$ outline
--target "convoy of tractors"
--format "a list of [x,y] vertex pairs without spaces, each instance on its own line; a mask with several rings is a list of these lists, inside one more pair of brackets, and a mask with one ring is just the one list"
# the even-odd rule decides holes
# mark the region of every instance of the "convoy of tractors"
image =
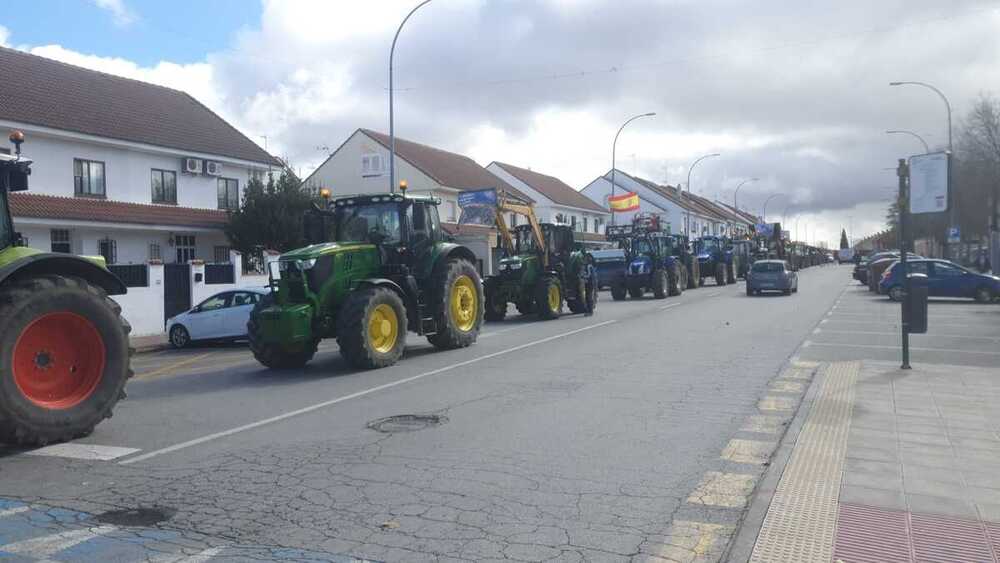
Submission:
[[[547,321],[563,315],[565,305],[572,314],[593,312],[598,287],[609,287],[613,299],[666,298],[703,285],[708,278],[719,286],[736,283],[755,259],[786,259],[794,270],[823,262],[823,251],[783,241],[779,224],[768,225],[742,240],[706,235],[695,241],[671,232],[656,215],[637,214],[629,224],[608,226],[605,238],[616,248],[591,252],[576,240],[571,226],[539,222],[530,204],[499,196],[495,212],[500,254],[496,273],[482,280],[472,250],[453,242],[441,227],[437,197],[407,194],[403,183],[400,193],[331,197],[327,190],[302,220],[308,246],[282,254],[269,273],[271,291],[255,305],[247,325],[250,351],[263,366],[276,369],[300,368],[312,359],[322,339],[335,338],[342,356],[354,367],[367,369],[391,366],[402,357],[409,331],[423,337],[440,350],[467,347],[477,341],[483,321],[503,321],[512,303],[519,313]],[[0,154],[0,346],[0,443],[43,444],[74,439],[89,434],[125,395],[124,386],[130,375],[129,325],[110,296],[126,293],[125,284],[106,268],[103,258],[41,252],[27,247],[12,226],[8,193],[27,189],[31,161],[21,156],[22,133],[9,136],[15,147],[14,155]],[[507,227],[505,215],[526,216],[527,224]]]

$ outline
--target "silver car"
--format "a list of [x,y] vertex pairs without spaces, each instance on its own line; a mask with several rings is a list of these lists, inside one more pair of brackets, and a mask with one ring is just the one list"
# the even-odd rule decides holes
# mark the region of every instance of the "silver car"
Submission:
[[797,273],[791,270],[787,262],[783,260],[768,259],[755,261],[749,271],[747,276],[746,291],[748,296],[759,294],[765,291],[779,291],[787,295],[798,291],[798,282]]

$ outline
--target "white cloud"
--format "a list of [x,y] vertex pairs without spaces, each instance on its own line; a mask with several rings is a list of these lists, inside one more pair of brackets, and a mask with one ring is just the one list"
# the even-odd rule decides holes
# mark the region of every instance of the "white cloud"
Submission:
[[10,35],[10,31],[2,25],[0,25],[0,46],[7,47]]
[[136,19],[135,13],[125,5],[124,0],[93,0],[93,3],[99,8],[108,11],[112,16],[115,24],[121,27],[125,27],[133,23]]

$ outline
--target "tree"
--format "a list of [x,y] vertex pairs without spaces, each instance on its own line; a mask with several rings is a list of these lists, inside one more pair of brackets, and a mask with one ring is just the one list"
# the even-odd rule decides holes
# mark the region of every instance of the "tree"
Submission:
[[842,229],[840,240],[840,244],[839,248],[846,249],[850,247],[845,229]]
[[239,209],[231,211],[225,231],[232,247],[246,255],[261,247],[283,252],[306,245],[302,222],[303,214],[311,206],[311,197],[300,189],[301,182],[290,169],[285,168],[276,180],[270,174],[266,184],[260,180],[255,178],[248,183]]

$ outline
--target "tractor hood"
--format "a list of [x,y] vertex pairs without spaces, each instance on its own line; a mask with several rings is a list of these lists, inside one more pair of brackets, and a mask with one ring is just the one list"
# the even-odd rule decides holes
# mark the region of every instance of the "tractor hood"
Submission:
[[629,265],[628,273],[632,275],[639,275],[649,273],[652,269],[652,261],[650,257],[646,256],[641,256],[632,260]]
[[530,254],[522,254],[500,259],[499,264],[499,269],[502,271],[510,270],[512,271],[519,270],[529,263],[538,259],[536,255]]
[[369,243],[355,242],[330,242],[316,244],[293,250],[281,255],[279,260],[308,260],[347,251],[374,249],[374,245]]

